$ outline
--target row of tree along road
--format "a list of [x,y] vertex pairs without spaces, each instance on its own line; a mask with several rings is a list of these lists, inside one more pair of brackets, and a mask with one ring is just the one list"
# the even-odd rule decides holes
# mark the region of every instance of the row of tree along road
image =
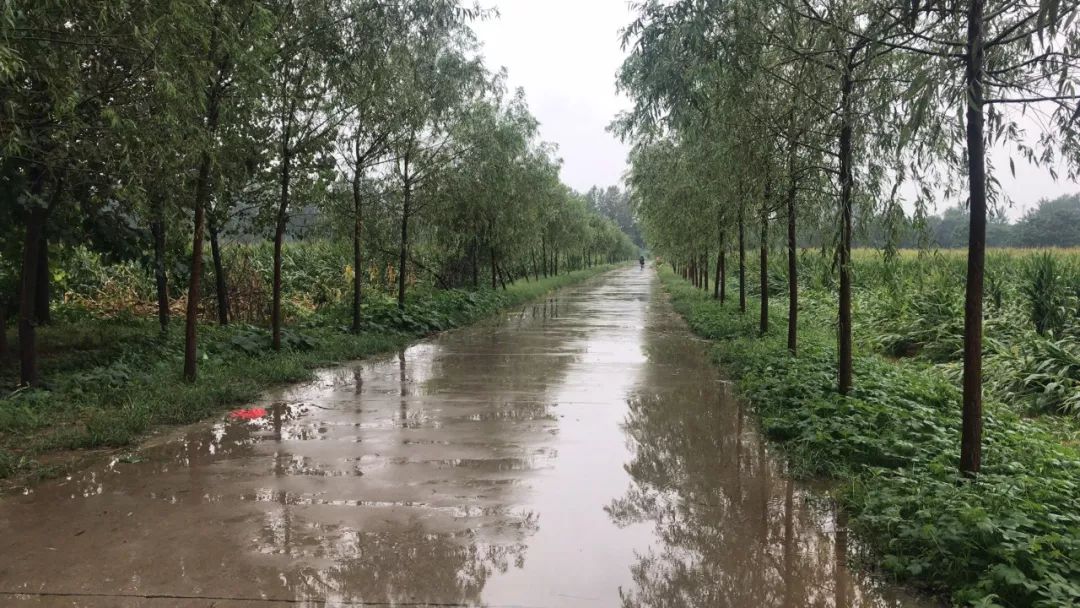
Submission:
[[988,211],[998,191],[987,157],[988,146],[1004,145],[1019,162],[1044,164],[1051,173],[1064,167],[1072,178],[1080,162],[1076,71],[1080,31],[1075,24],[1080,1],[965,0],[961,1],[805,0],[704,2],[681,0],[668,3],[644,3],[623,35],[629,55],[620,72],[620,84],[636,103],[613,127],[633,142],[631,185],[636,211],[651,247],[699,276],[715,263],[717,289],[726,284],[726,251],[737,251],[741,305],[746,307],[746,245],[752,232],[760,246],[761,332],[768,331],[768,265],[770,222],[786,223],[788,298],[788,347],[794,355],[799,345],[798,232],[815,230],[833,253],[838,276],[836,390],[848,395],[853,384],[852,245],[856,217],[870,214],[882,220],[886,254],[893,255],[906,221],[902,200],[912,200],[917,218],[927,218],[932,200],[954,200],[967,205],[967,261],[963,343],[963,410],[960,469],[971,476],[980,471],[983,415],[983,307]]
[[304,233],[351,242],[351,329],[361,331],[364,278],[376,267],[393,278],[398,307],[405,307],[408,287],[417,281],[441,287],[500,285],[512,280],[636,257],[637,249],[619,226],[561,183],[555,148],[538,140],[537,125],[520,91],[507,91],[504,73],[486,69],[468,24],[497,15],[453,0],[121,0],[106,2],[15,0],[0,8],[0,130],[3,134],[0,171],[0,328],[16,309],[21,384],[36,385],[40,380],[36,327],[49,321],[50,287],[57,274],[48,259],[60,247],[92,248],[112,260],[143,260],[154,269],[161,330],[167,331],[176,275],[186,279],[184,376],[193,381],[199,369],[198,326],[203,298],[205,236],[209,235],[219,322],[229,323],[228,280],[221,249],[231,241],[269,238],[273,244],[269,313],[270,348],[282,349],[283,265],[290,240]]

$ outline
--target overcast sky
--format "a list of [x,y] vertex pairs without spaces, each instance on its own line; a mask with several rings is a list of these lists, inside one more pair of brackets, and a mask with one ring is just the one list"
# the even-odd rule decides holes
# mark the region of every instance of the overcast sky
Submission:
[[[622,183],[628,148],[605,129],[619,111],[629,107],[629,101],[615,92],[615,76],[624,56],[619,43],[619,30],[630,22],[632,15],[627,0],[481,0],[481,6],[497,8],[501,15],[498,19],[473,24],[473,28],[483,45],[483,53],[490,69],[508,68],[510,87],[524,87],[532,112],[540,121],[542,138],[558,145],[563,160],[562,179],[572,187],[583,192],[593,185],[605,186]],[[1013,179],[1008,170],[1008,152],[999,149],[991,151],[1004,191],[1015,201],[1007,214],[1014,219],[1041,199],[1080,191],[1080,186],[1066,181],[1053,182],[1045,170],[1028,166],[1017,157],[1017,178]]]
[[473,28],[483,45],[483,52],[489,69],[508,68],[510,86],[524,88],[532,112],[540,122],[542,139],[559,145],[559,155],[564,161],[562,176],[564,182],[582,192],[594,185],[606,186],[620,184],[626,168],[627,147],[605,129],[619,111],[629,107],[629,101],[616,94],[615,76],[623,57],[619,42],[619,30],[630,22],[631,16],[627,0],[481,0],[481,7],[496,7],[502,15],[497,19],[473,24]]

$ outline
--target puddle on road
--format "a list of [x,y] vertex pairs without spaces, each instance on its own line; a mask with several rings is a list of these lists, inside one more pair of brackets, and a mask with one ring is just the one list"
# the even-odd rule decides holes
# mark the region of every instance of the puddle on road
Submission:
[[[266,414],[195,425],[140,451],[141,463],[113,460],[0,503],[0,590],[25,593],[31,605],[113,606],[118,597],[53,597],[48,593],[290,600],[305,606],[342,606],[362,602],[500,606],[905,607],[924,604],[847,570],[847,534],[795,484],[784,478],[708,358],[667,304],[652,275],[634,268],[559,293],[554,297],[386,357],[321,373],[312,384],[274,392],[253,406]],[[176,605],[177,599],[129,600],[130,605]]]

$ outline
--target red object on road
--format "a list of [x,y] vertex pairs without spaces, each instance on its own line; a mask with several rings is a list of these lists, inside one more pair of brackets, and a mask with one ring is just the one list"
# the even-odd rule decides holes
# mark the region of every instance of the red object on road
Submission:
[[267,412],[266,408],[247,408],[245,409],[240,409],[230,412],[229,418],[233,420],[255,420],[266,416]]

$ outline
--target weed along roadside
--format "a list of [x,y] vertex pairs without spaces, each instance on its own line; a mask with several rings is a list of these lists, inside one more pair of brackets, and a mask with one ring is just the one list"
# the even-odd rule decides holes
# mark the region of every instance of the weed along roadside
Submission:
[[835,391],[836,359],[835,323],[823,293],[805,290],[799,355],[789,352],[783,331],[787,302],[781,301],[771,310],[773,330],[760,337],[757,314],[741,314],[736,302],[721,303],[665,268],[660,273],[674,305],[696,333],[715,342],[715,361],[736,380],[738,389],[759,417],[764,434],[781,446],[793,474],[806,478],[827,478],[835,481],[833,496],[849,517],[849,525],[866,549],[865,564],[898,581],[947,598],[959,605],[1048,607],[1074,605],[1080,593],[1080,454],[1055,428],[1061,420],[1026,418],[989,395],[986,403],[985,456],[982,473],[972,480],[957,471],[961,394],[954,379],[939,367],[919,359],[892,360],[863,348],[855,349],[855,386],[846,398]]
[[281,352],[269,349],[269,330],[251,325],[201,326],[205,341],[200,351],[200,375],[197,383],[184,382],[177,369],[184,347],[179,330],[162,337],[155,336],[156,320],[142,318],[100,319],[56,323],[43,331],[51,371],[42,388],[17,390],[0,398],[0,477],[4,490],[65,472],[91,448],[124,448],[163,426],[191,423],[219,413],[227,407],[253,400],[270,387],[309,380],[315,369],[394,350],[425,336],[474,323],[501,311],[619,267],[607,264],[528,282],[520,280],[504,289],[472,291],[460,290],[435,290],[413,294],[402,310],[393,302],[376,299],[363,305],[363,331],[354,335],[335,314],[321,315],[283,331]]

